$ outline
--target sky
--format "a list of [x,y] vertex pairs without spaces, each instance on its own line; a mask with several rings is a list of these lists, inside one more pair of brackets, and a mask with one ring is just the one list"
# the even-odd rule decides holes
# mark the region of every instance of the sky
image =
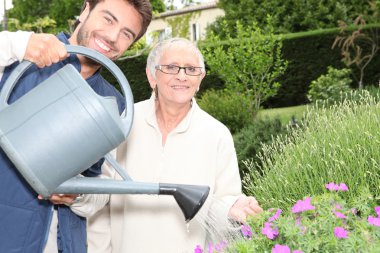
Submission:
[[12,0],[4,0],[0,0],[0,20],[4,19],[3,18],[4,10],[4,1],[5,1],[5,5],[7,9],[8,9],[12,7]]

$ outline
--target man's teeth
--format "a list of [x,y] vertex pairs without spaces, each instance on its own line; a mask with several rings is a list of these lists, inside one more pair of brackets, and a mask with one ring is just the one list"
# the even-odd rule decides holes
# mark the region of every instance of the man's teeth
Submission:
[[95,41],[99,47],[108,52],[110,51],[110,48],[108,47],[99,40],[97,39],[95,39]]

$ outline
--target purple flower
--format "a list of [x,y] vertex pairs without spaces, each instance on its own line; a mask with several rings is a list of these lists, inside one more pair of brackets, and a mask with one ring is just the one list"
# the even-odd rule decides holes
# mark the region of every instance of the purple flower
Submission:
[[195,249],[194,248],[194,253],[203,253],[203,250],[200,245],[197,245]]
[[245,224],[241,226],[241,230],[244,236],[248,238],[249,239],[251,239],[252,235],[252,233],[251,228],[247,225]]
[[283,245],[277,244],[272,248],[272,253],[291,253],[290,249],[287,245]]
[[303,251],[298,250],[294,250],[293,253],[303,253]]
[[276,213],[271,217],[267,220],[270,222],[271,222],[277,219],[278,219],[281,214],[282,210],[281,209],[277,209]]
[[337,218],[344,219],[348,218],[346,217],[348,216],[346,216],[342,213],[341,212],[333,211],[333,212]]
[[372,216],[369,216],[367,220],[368,220],[369,224],[380,227],[380,218],[376,218]]
[[346,238],[348,233],[344,228],[340,227],[336,227],[334,230],[334,235],[338,238]]
[[335,207],[335,209],[340,210],[341,208],[342,207],[338,204],[336,204]]
[[272,229],[271,225],[273,225],[269,222],[267,222],[264,224],[264,228],[262,230],[262,234],[266,235],[268,239],[271,239],[272,240],[278,237],[278,228]]
[[378,206],[374,208],[376,213],[377,213],[377,215],[380,219],[380,206]]
[[292,208],[292,213],[297,213],[310,210],[314,210],[315,208],[315,206],[312,206],[311,203],[311,197],[308,197],[304,200],[298,200],[294,206]]

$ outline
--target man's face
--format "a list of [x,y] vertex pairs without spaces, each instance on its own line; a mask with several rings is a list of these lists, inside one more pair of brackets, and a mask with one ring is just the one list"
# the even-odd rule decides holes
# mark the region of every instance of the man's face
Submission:
[[103,54],[112,60],[115,60],[121,56],[132,44],[142,28],[142,18],[138,12],[128,3],[124,0],[106,0],[102,2],[99,2],[90,13],[88,5],[79,18],[81,22],[70,39],[70,43],[79,45],[91,48]]

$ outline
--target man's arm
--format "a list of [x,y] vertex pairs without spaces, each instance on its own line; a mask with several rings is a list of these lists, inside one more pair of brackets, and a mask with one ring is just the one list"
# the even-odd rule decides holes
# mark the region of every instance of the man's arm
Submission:
[[2,31],[0,34],[0,66],[6,66],[11,64],[16,61],[20,61],[24,59],[35,63],[39,67],[49,66],[66,58],[68,55],[63,43],[55,36],[51,34],[40,33],[39,35],[32,32],[20,31],[14,32]]

